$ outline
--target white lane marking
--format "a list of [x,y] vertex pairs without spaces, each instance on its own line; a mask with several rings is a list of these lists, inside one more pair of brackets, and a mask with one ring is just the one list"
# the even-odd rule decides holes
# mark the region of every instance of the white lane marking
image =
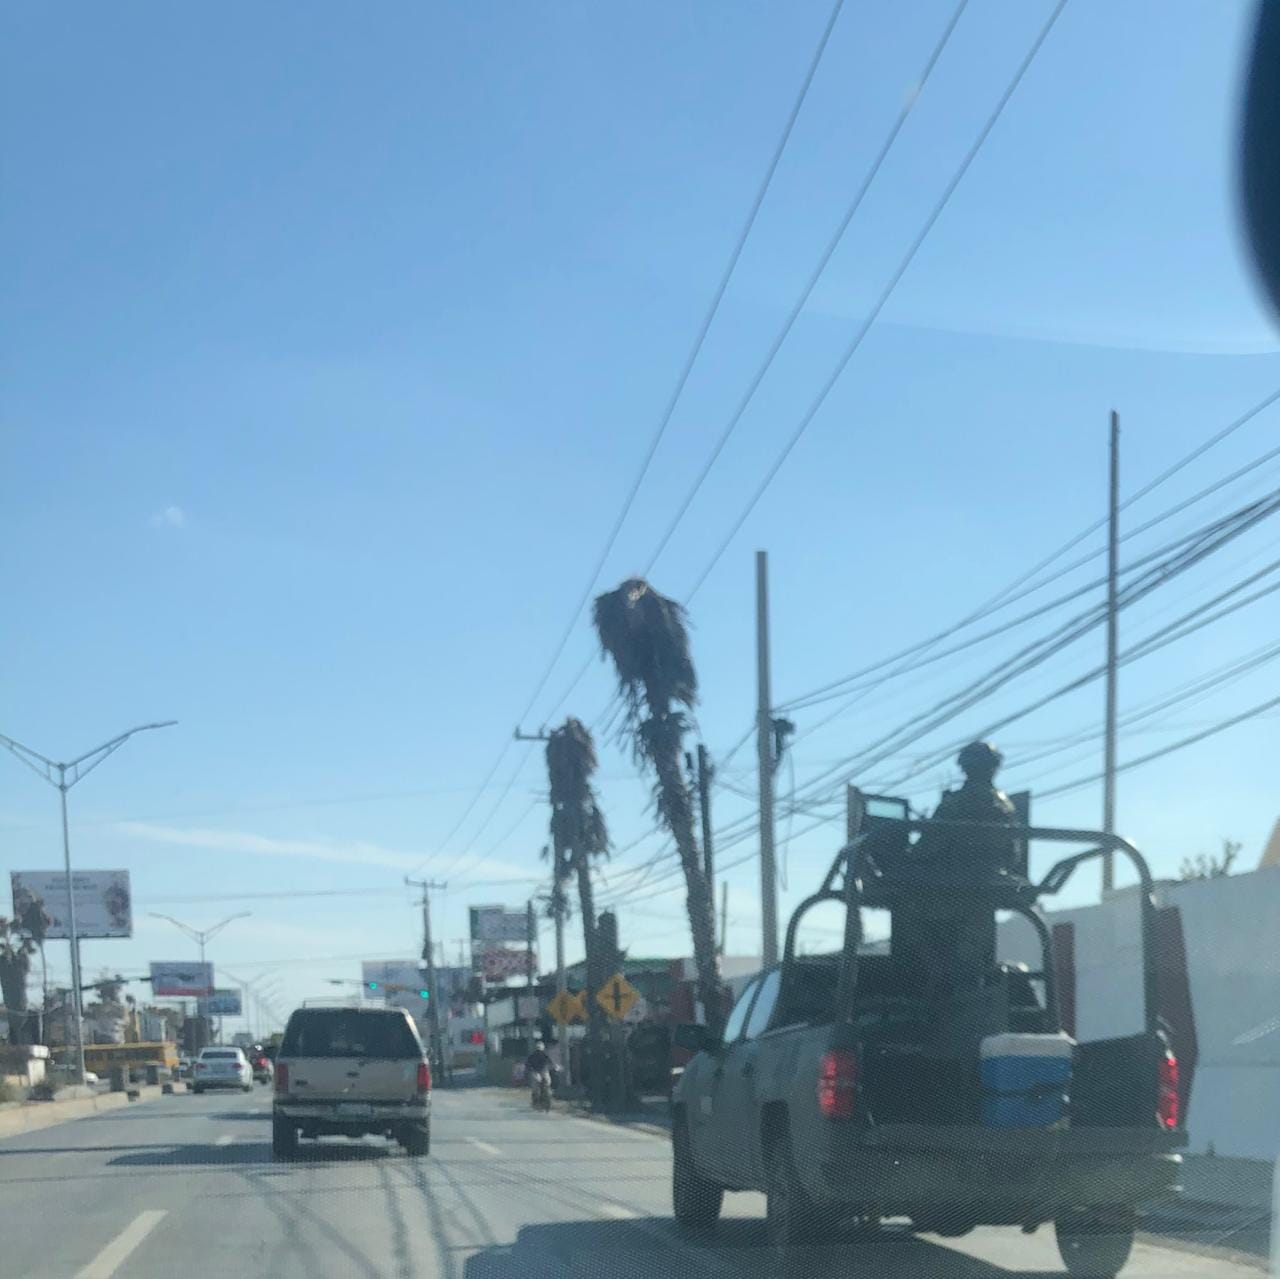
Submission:
[[499,1156],[502,1152],[496,1147],[484,1141],[469,1136],[464,1139],[479,1150],[491,1156]]
[[616,1219],[636,1219],[640,1216],[638,1212],[618,1204],[605,1201],[599,1205],[599,1212],[604,1216]]
[[166,1215],[166,1210],[147,1210],[142,1212],[114,1239],[103,1248],[91,1262],[77,1273],[76,1279],[111,1279],[123,1263],[145,1239]]
[[231,1145],[235,1139],[234,1134],[225,1134],[218,1137],[215,1141],[215,1146],[222,1147]]

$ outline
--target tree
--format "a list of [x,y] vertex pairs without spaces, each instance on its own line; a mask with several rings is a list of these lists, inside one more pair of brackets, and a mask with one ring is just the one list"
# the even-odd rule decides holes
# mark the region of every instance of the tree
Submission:
[[[594,996],[608,976],[601,971],[591,866],[595,860],[607,856],[610,847],[607,825],[590,778],[599,764],[590,731],[573,716],[550,733],[546,748],[551,808],[550,831],[555,891],[562,891],[562,885],[573,877],[577,880],[587,971],[587,995],[593,1041],[598,1043],[599,1017]],[[599,1082],[599,1071],[592,1070],[593,1089]]]
[[49,1002],[45,946],[49,927],[54,923],[53,918],[49,915],[41,898],[27,891],[15,894],[15,908],[16,922],[20,931],[29,937],[39,951],[41,966],[41,1004],[37,1022],[37,1042],[45,1043],[44,1014]]
[[697,680],[689,645],[685,611],[680,604],[661,595],[642,579],[630,579],[595,599],[594,625],[604,653],[612,660],[625,708],[624,733],[629,736],[635,758],[654,771],[654,803],[659,818],[673,836],[684,875],[699,995],[709,1021],[717,1022],[720,1014],[719,981],[716,955],[712,894],[699,853],[694,827],[693,795],[684,775],[683,737],[689,726],[687,713],[697,701]]
[[6,917],[0,917],[0,989],[8,1018],[10,1043],[16,1045],[26,1044],[30,1041],[27,987],[31,957],[35,950],[35,945],[31,938],[23,933],[17,922]]
[[1198,854],[1193,858],[1184,858],[1181,864],[1179,874],[1183,881],[1205,880],[1228,876],[1243,846],[1240,842],[1225,838],[1221,841],[1221,852],[1217,855]]

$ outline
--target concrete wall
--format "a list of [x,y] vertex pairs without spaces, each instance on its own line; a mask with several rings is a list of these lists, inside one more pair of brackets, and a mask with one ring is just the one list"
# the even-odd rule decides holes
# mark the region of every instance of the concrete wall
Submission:
[[[1189,1105],[1190,1150],[1266,1160],[1280,1158],[1280,867],[1211,880],[1161,885],[1157,890],[1159,905],[1177,905],[1182,916],[1199,1058]],[[1050,924],[1069,921],[1075,925],[1077,1037],[1086,1042],[1134,1032],[1141,1028],[1141,977],[1136,894],[1122,891],[1100,905],[1047,914]],[[1001,957],[1036,964],[1039,958],[1030,926],[1015,918],[1001,926]]]

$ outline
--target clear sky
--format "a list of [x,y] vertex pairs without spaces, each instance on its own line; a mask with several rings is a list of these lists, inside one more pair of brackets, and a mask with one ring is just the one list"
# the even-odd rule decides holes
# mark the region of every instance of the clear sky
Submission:
[[[1,731],[61,759],[146,719],[178,718],[180,727],[134,741],[71,794],[77,865],[130,868],[139,915],[134,941],[86,944],[91,971],[190,955],[191,944],[147,909],[206,925],[242,909],[210,954],[238,975],[275,972],[280,1007],[358,972],[357,958],[414,954],[420,922],[401,878],[420,869],[447,882],[435,926],[454,954],[470,902],[522,903],[540,875],[547,816],[540,748],[508,741],[559,641],[659,420],[831,10],[811,3],[458,3],[9,6],[2,17],[3,325]],[[722,764],[716,817],[731,832],[755,783],[751,743],[724,762],[754,714],[753,550],[771,552],[775,700],[781,704],[955,623],[1105,512],[1107,413],[1121,411],[1126,497],[1280,385],[1277,327],[1253,283],[1237,210],[1236,136],[1251,6],[1241,0],[1071,0],[999,123],[834,392],[691,604],[703,737]],[[644,567],[918,77],[954,0],[847,0],[708,342],[597,585]],[[1050,11],[1049,0],[974,0],[792,337],[651,575],[658,588],[684,599],[907,249]],[[1236,837],[1253,863],[1276,817],[1275,718],[1262,717],[1122,777],[1119,822],[1168,874],[1182,857]],[[820,727],[839,702],[793,712],[801,735],[779,781],[782,795],[876,740],[1074,612],[1071,608],[882,688]],[[685,953],[681,900],[628,754],[602,741],[601,791],[618,846],[600,896],[623,896],[622,939],[637,954]],[[1274,639],[1280,606],[1270,597],[1124,670],[1120,709],[1132,712]],[[1001,732],[1009,786],[1068,782],[1101,766],[1096,740],[1028,765],[1017,759],[1097,729],[1103,701],[1096,683]],[[1267,523],[1123,615],[1122,639],[1138,639],[1270,561],[1280,532]],[[881,783],[1098,662],[1097,632],[858,781]],[[0,760],[0,861],[7,869],[57,865],[56,796],[16,762]],[[522,724],[529,732],[570,712],[599,725],[612,688],[595,650],[585,615]],[[1272,697],[1267,666],[1125,733],[1122,763]],[[1125,512],[1132,527],[1259,456],[1276,443],[1277,406]],[[1274,462],[1126,544],[1126,562],[1277,486]],[[788,905],[817,877],[842,828],[781,817]],[[758,878],[750,840],[727,847],[731,951],[758,949]],[[1038,805],[1046,821],[1097,823],[1098,786]],[[955,771],[932,765],[906,787],[927,808]],[[1098,560],[1022,606],[1097,576]]]

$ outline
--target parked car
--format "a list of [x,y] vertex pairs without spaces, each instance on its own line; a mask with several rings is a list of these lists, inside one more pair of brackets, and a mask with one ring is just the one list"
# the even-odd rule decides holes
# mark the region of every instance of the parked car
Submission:
[[296,1153],[299,1136],[311,1138],[334,1134],[352,1137],[375,1133],[395,1140],[412,1156],[427,1156],[430,1143],[431,1070],[413,1021],[404,1010],[355,1007],[302,1007],[291,1013],[275,1065],[272,1142],[274,1157],[284,1159]]
[[232,1047],[209,1047],[202,1050],[194,1065],[191,1089],[198,1095],[211,1088],[239,1088],[246,1092],[251,1091],[253,1084],[252,1070],[241,1049]]

